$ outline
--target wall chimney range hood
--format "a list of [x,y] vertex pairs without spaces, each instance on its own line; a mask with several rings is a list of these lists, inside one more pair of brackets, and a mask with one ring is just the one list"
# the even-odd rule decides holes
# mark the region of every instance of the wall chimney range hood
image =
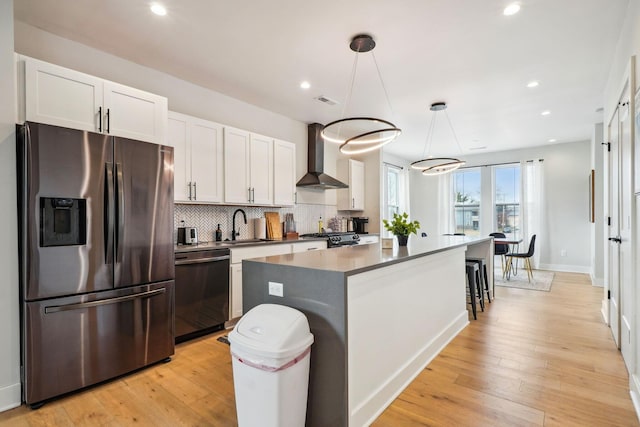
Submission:
[[324,126],[318,123],[308,124],[308,172],[298,182],[295,186],[316,189],[333,189],[348,188],[348,185],[324,173],[324,140],[321,135]]

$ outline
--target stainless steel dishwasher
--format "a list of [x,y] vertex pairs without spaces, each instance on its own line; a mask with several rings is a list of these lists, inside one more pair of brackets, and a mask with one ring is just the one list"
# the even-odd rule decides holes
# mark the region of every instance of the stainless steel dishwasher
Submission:
[[230,250],[226,248],[219,248],[175,253],[175,330],[176,342],[180,342],[224,328],[224,324],[229,318],[229,274]]

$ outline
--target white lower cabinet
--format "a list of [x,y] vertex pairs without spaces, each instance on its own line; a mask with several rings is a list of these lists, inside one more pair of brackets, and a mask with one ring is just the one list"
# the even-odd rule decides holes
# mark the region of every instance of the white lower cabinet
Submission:
[[243,313],[242,300],[242,262],[230,265],[230,281],[231,279],[230,288],[230,319],[241,317]]
[[378,243],[379,241],[379,236],[375,235],[359,235],[360,237],[359,244],[371,244]]
[[327,244],[326,240],[319,240],[317,241],[304,242],[296,243],[292,244],[292,252],[295,253],[327,249]]
[[230,276],[231,280],[230,287],[230,319],[242,316],[243,312],[242,301],[242,261],[245,259],[287,254],[291,253],[291,244],[266,244],[254,246],[246,246],[239,248],[231,248],[231,253]]
[[326,249],[327,245],[326,241],[297,241],[292,243],[272,244],[267,244],[252,246],[245,246],[241,248],[231,248],[230,281],[230,319],[243,316],[242,295],[242,261],[246,259],[301,252]]

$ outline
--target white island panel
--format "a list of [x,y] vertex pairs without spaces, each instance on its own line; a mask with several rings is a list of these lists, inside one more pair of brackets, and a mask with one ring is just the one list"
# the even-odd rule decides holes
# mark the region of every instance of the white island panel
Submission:
[[402,391],[419,373],[468,323],[465,293],[466,282],[464,268],[465,246],[451,250],[411,260],[382,269],[367,272],[349,277],[347,291],[349,425],[357,426],[370,424]]

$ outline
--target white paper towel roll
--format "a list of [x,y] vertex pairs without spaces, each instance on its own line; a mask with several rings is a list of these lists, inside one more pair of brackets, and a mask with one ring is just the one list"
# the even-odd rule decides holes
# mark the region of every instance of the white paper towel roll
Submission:
[[258,218],[254,219],[254,238],[259,239],[265,239],[266,237],[266,219],[264,218]]

